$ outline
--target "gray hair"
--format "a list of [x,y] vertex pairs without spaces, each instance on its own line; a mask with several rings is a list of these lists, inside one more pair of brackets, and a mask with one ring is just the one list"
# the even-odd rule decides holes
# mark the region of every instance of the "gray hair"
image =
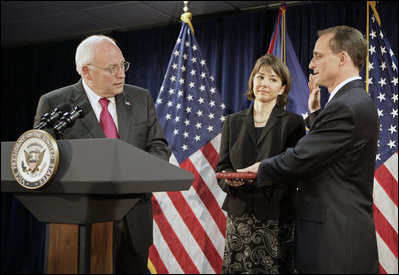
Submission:
[[93,61],[94,49],[97,44],[103,41],[108,41],[117,46],[115,40],[107,36],[103,35],[92,35],[83,40],[79,45],[76,50],[75,58],[76,68],[77,72],[82,76],[83,75],[82,71],[82,67],[87,64],[91,63]]

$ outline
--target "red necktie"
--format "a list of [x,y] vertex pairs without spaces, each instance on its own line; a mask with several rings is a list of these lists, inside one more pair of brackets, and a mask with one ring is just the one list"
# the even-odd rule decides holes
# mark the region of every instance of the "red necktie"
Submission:
[[105,98],[101,98],[99,101],[102,107],[102,110],[100,116],[100,124],[107,138],[119,138],[119,137],[115,124],[111,115],[108,110],[109,99]]

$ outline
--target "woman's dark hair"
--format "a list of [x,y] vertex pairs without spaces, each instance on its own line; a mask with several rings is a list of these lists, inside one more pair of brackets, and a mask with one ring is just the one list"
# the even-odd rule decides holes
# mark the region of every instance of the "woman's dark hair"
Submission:
[[265,66],[273,70],[281,80],[283,85],[285,85],[285,88],[283,94],[278,96],[276,103],[278,107],[283,107],[287,105],[288,101],[288,94],[290,90],[291,84],[290,74],[288,69],[286,65],[277,57],[273,55],[267,54],[258,59],[255,64],[249,79],[248,86],[248,90],[245,94],[250,101],[255,99],[253,88],[253,80],[256,74],[260,71],[261,67]]

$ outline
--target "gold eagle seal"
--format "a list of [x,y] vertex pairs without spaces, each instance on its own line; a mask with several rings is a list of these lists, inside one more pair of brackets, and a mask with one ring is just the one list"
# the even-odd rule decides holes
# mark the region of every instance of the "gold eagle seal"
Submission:
[[42,130],[29,130],[21,135],[15,143],[12,150],[11,157],[11,167],[15,180],[23,187],[29,189],[37,189],[46,185],[55,175],[58,168],[59,160],[59,153],[58,146],[54,138],[48,133]]

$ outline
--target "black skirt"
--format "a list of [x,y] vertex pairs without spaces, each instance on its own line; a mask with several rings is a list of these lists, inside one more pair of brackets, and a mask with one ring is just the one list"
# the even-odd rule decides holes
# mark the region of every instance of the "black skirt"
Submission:
[[270,274],[289,273],[293,274],[298,273],[294,267],[293,259],[295,222],[294,220],[275,220],[267,219],[261,220],[257,218],[252,214],[246,214],[238,216],[227,215],[226,238],[222,272],[224,274]]

